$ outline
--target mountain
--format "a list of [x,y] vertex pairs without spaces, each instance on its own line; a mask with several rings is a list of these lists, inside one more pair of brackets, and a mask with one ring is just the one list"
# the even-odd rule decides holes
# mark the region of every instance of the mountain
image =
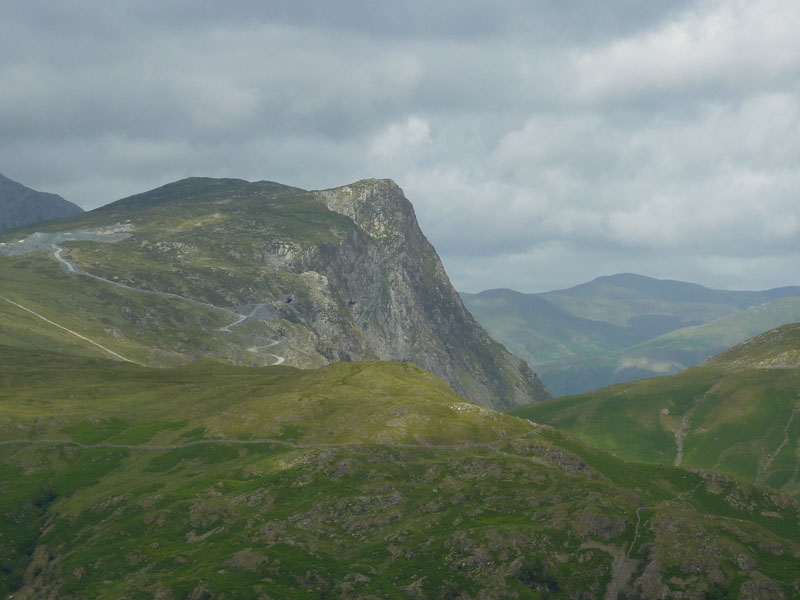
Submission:
[[476,599],[481,598],[789,598],[797,595],[797,558],[800,548],[800,505],[787,495],[702,470],[627,462],[588,446],[567,434],[468,403],[429,373],[413,365],[381,362],[337,363],[306,371],[284,366],[247,368],[208,361],[161,369],[102,359],[0,347],[0,595],[17,600],[47,598],[304,598]]
[[798,445],[800,438],[800,349],[800,324],[796,323],[777,328],[747,341],[679,374],[617,385],[585,394],[560,398],[539,405],[518,408],[512,413],[577,434],[593,445],[607,450],[625,459],[691,466],[731,474],[800,496]]
[[0,230],[21,227],[57,218],[68,217],[82,213],[83,209],[76,205],[55,194],[35,191],[0,174]]
[[249,182],[231,179],[190,178],[121,200],[74,218],[13,233],[0,248],[0,272],[5,283],[0,308],[0,342],[28,349],[51,349],[93,356],[110,356],[156,366],[177,365],[204,358],[220,358],[236,364],[317,367],[336,361],[375,359],[413,362],[447,381],[456,392],[484,406],[508,407],[548,397],[547,392],[525,362],[510,354],[477,324],[452,287],[437,254],[419,228],[412,205],[392,180],[366,180],[335,189],[311,192],[271,182]]
[[533,364],[541,364],[556,360],[580,356],[602,354],[623,350],[649,338],[634,329],[607,322],[577,317],[558,307],[542,296],[535,294],[525,294],[509,289],[486,290],[477,294],[462,294],[465,305],[495,339],[501,340],[510,351]]
[[691,283],[655,279],[633,274],[621,274],[600,278],[568,289],[538,294],[523,294],[510,290],[495,290],[463,295],[464,303],[489,333],[535,369],[553,395],[575,394],[621,382],[677,372],[752,336],[778,326],[800,320],[800,287],[786,287],[756,292],[715,290]]
[[636,328],[648,337],[654,337],[682,327],[704,323],[746,308],[789,296],[800,296],[800,286],[790,286],[761,291],[735,291],[711,289],[697,284],[671,280],[661,280],[634,274],[626,273],[596,278],[590,282],[567,289],[547,292],[540,295],[571,314]]
[[555,361],[536,367],[556,395],[574,394],[623,382],[656,376],[675,374],[739,343],[751,337],[779,326],[800,321],[800,296],[777,300],[743,310],[704,324],[679,329],[619,352],[578,360]]

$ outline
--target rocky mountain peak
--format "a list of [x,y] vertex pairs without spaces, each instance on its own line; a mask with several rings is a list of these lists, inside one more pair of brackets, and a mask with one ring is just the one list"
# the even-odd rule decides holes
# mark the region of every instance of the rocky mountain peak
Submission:
[[329,210],[345,215],[351,219],[374,240],[384,242],[401,241],[409,234],[418,231],[418,225],[412,204],[407,200],[400,186],[390,179],[365,179],[349,185],[321,191],[319,195]]

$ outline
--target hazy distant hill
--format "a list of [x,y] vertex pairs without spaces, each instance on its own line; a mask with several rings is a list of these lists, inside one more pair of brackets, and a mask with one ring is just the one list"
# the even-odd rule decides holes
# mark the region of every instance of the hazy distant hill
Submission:
[[76,205],[55,194],[35,191],[0,174],[0,230],[26,226],[55,218],[68,217],[82,213],[83,209]]
[[555,305],[547,299],[537,294],[525,294],[509,289],[496,289],[474,294],[462,294],[465,305],[496,339],[500,340],[512,352],[534,364],[579,356],[602,354],[621,350],[649,338],[636,329],[602,321],[587,319],[571,314]]
[[523,294],[509,290],[491,290],[475,294],[462,294],[465,304],[486,329],[513,352],[529,362],[555,396],[582,392],[624,381],[677,372],[752,336],[777,326],[800,320],[800,287],[785,287],[756,292],[716,290],[690,283],[654,279],[634,274],[621,274],[597,279],[573,288],[539,294]]
[[563,397],[537,405],[512,410],[513,414],[557,427],[582,437],[594,446],[608,450],[625,459],[698,467],[732,474],[800,496],[800,457],[797,453],[800,430],[800,324],[795,323],[768,331],[679,374],[621,384],[580,395]]

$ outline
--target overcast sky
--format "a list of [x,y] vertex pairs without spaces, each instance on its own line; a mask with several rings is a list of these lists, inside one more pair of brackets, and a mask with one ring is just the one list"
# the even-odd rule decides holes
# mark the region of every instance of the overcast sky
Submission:
[[520,0],[355,1],[69,0],[0,0],[0,173],[36,189],[56,192],[88,209],[191,175],[267,179],[310,189],[329,188],[367,177],[393,177],[415,206],[423,230],[439,252],[456,288],[469,292],[500,286],[535,292],[569,286],[601,275],[627,271],[733,289],[755,289],[800,283],[800,2],[789,0],[696,1],[572,0],[568,2]]

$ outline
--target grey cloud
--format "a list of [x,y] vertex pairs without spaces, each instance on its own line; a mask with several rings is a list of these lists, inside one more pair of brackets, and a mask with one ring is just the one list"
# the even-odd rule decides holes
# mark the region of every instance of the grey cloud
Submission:
[[306,30],[343,31],[380,39],[415,39],[419,40],[462,39],[485,41],[496,38],[513,36],[558,43],[567,40],[597,40],[636,31],[644,25],[666,19],[691,2],[684,0],[668,3],[646,3],[635,0],[613,0],[603,3],[580,0],[561,6],[547,0],[498,0],[489,4],[481,0],[442,0],[432,3],[421,0],[404,0],[387,3],[377,3],[371,0],[343,0],[339,2],[319,2],[315,0],[297,0],[290,2],[279,0],[247,0],[224,6],[213,0],[179,0],[159,3],[135,3],[130,10],[133,15],[155,26],[167,22],[171,27],[194,26],[198,24],[223,24],[236,27],[244,23],[260,22],[281,23]]
[[512,0],[375,3],[367,0],[336,2],[247,0],[230,4],[197,0],[50,3],[43,0],[0,0],[4,18],[0,23],[0,172],[34,187],[54,191],[88,208],[188,175],[271,179],[306,188],[326,188],[364,177],[393,177],[406,191],[429,238],[439,250],[456,285],[468,289],[504,286],[530,290],[564,286],[605,273],[628,271],[730,287],[799,283],[791,264],[800,252],[800,218],[795,189],[799,189],[800,51],[794,39],[800,23],[800,9],[779,0],[703,0],[662,3],[633,0],[558,2]]

